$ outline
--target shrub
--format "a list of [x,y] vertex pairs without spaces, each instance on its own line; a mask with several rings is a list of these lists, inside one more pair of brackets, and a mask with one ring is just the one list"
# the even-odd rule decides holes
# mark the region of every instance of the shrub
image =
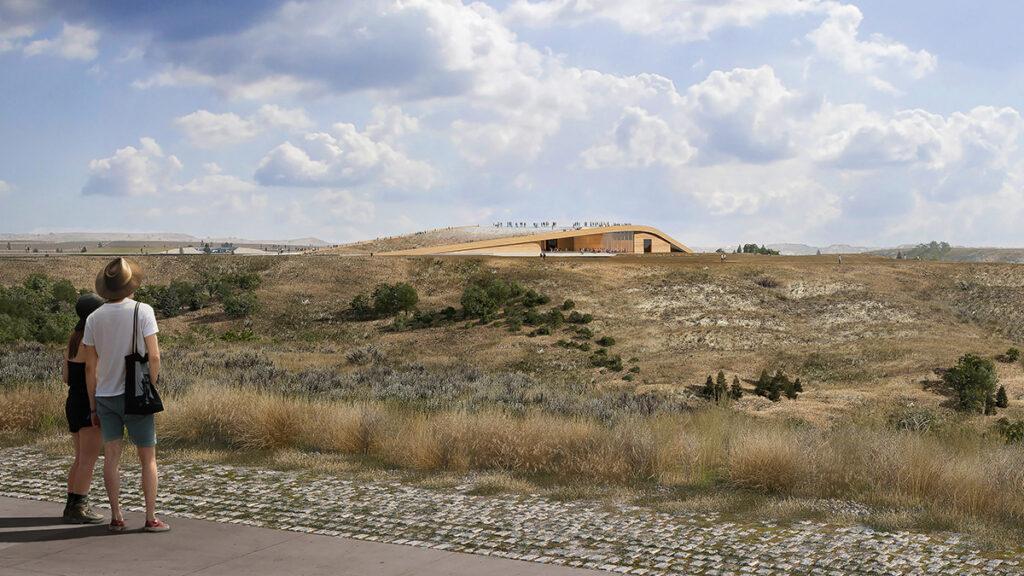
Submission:
[[1009,443],[1024,443],[1024,420],[1011,421],[1006,418],[1000,418],[996,424],[996,431]]
[[258,310],[258,303],[255,294],[248,292],[238,292],[229,294],[223,298],[223,305],[225,314],[232,318],[239,318],[248,317]]
[[1016,348],[1010,348],[1004,353],[1000,354],[995,357],[998,361],[1005,363],[1012,363],[1016,362],[1020,359],[1021,355],[1020,350]]
[[779,286],[779,282],[776,278],[767,275],[763,275],[754,280],[756,285],[766,288],[775,288]]
[[[594,335],[592,330],[586,327],[582,326],[578,326],[573,330],[574,334],[573,338],[579,340],[590,340]],[[601,344],[599,340],[597,344]]]
[[616,340],[611,336],[605,335],[596,341],[597,344],[604,347],[608,347],[616,344]]
[[999,408],[1007,408],[1009,404],[1008,396],[1006,390],[1004,386],[999,386],[998,390],[995,396],[995,405]]
[[977,413],[985,413],[987,405],[994,405],[994,396],[997,379],[994,366],[991,361],[972,354],[966,354],[958,360],[956,365],[948,370],[943,376],[943,381],[957,393],[958,408],[963,411]]
[[571,310],[575,307],[575,303],[572,299],[568,299],[563,302],[562,306],[562,310],[567,311]]
[[78,294],[71,295],[74,289],[67,280],[54,282],[44,274],[33,274],[26,279],[22,286],[0,287],[0,343],[7,343],[21,340],[47,343],[65,341],[78,318],[74,313],[74,304]]
[[373,318],[374,314],[373,306],[369,297],[365,294],[358,294],[350,301],[350,309],[353,315],[354,316],[359,319],[369,319]]
[[577,324],[585,324],[590,323],[593,319],[592,315],[588,313],[584,314],[577,311],[572,311],[569,315],[566,320],[570,323]]
[[374,312],[378,316],[390,316],[402,312],[409,312],[413,310],[418,302],[418,295],[414,287],[407,283],[402,282],[394,284],[382,283],[375,287],[372,295]]
[[606,368],[610,370],[618,372],[623,370],[623,366],[621,356],[617,355],[609,355],[607,348],[600,348],[590,356],[590,361],[593,366],[597,367]]
[[737,400],[741,398],[743,393],[740,381],[738,376],[734,376],[729,392],[730,397],[734,400]]

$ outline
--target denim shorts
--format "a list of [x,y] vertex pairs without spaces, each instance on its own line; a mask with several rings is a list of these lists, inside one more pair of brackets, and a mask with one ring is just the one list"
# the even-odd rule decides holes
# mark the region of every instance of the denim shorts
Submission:
[[96,402],[97,414],[100,421],[101,429],[104,442],[122,440],[126,428],[130,440],[136,447],[152,447],[156,445],[155,420],[154,415],[124,414],[124,396],[102,397],[96,396]]

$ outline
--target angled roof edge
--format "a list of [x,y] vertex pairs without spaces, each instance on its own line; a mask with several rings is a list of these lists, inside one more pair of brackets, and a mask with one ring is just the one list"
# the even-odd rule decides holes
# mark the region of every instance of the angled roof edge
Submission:
[[438,255],[469,250],[475,250],[565,238],[615,232],[632,232],[647,233],[659,237],[678,249],[686,253],[694,253],[690,248],[663,232],[653,227],[637,225],[619,225],[548,232],[519,236],[509,236],[485,240],[401,250],[380,253],[380,255],[408,256],[421,255]]

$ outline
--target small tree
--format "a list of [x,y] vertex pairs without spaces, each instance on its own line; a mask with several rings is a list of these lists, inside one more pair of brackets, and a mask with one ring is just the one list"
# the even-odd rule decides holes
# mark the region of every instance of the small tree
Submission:
[[715,386],[714,381],[711,375],[708,375],[706,379],[705,383],[701,391],[701,395],[706,399],[711,400],[715,400]]
[[984,413],[991,397],[993,409],[995,404],[994,395],[998,381],[993,363],[989,360],[973,354],[966,354],[960,358],[955,366],[947,371],[943,377],[944,382],[956,392],[958,397],[958,408],[967,412]]
[[726,378],[724,372],[720,370],[717,375],[715,383],[715,397],[716,401],[721,401],[728,398],[728,387]]
[[761,374],[755,384],[754,393],[759,396],[768,397],[771,384],[771,379],[766,370],[762,370]]
[[1007,408],[1009,404],[1008,396],[1006,390],[1004,386],[999,386],[998,390],[995,396],[995,406],[999,408]]
[[741,398],[743,394],[743,392],[740,381],[738,376],[734,376],[734,378],[729,392],[730,396],[733,400],[737,400]]
[[369,297],[365,294],[358,294],[350,301],[350,308],[354,316],[359,319],[369,319],[373,317],[373,307]]

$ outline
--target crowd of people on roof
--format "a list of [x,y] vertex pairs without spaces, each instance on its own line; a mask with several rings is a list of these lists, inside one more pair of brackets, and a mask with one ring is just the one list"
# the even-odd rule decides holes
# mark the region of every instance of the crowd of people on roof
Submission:
[[[559,224],[555,221],[535,222],[525,222],[507,221],[505,222],[494,222],[492,227],[499,228],[557,228]],[[577,229],[614,226],[630,225],[627,223],[618,223],[598,221],[592,221],[588,222],[574,222],[570,228]]]

